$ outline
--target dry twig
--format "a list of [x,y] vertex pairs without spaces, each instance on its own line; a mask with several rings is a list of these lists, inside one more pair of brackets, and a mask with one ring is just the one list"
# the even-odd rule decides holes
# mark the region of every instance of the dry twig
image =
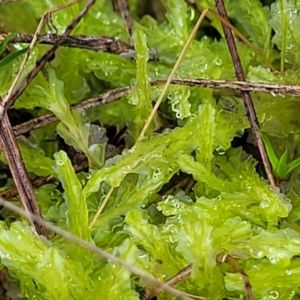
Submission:
[[[37,35],[36,39],[39,44],[53,45],[57,45],[65,47],[78,48],[88,50],[106,52],[119,55],[128,55],[134,52],[134,48],[128,44],[118,39],[112,37],[100,36],[89,36],[79,35],[65,36],[57,34],[46,34],[42,35]],[[8,43],[32,43],[34,36],[33,34],[18,34]],[[0,33],[0,41],[2,41],[12,33]]]
[[208,9],[205,9],[200,16],[190,35],[181,52],[167,80],[166,81],[162,91],[155,104],[142,129],[137,141],[141,141],[144,137],[144,136],[150,125],[161,103],[164,98],[174,76],[178,68],[181,63],[188,48],[194,37],[200,26],[208,11]]
[[[242,81],[233,81],[219,80],[201,79],[175,78],[171,80],[171,84],[185,85],[194,87],[220,89],[230,89],[238,91],[261,92],[276,94],[284,94],[296,96],[300,96],[300,87],[298,86],[263,83],[248,82]],[[71,107],[75,109],[78,108],[89,109],[101,105],[115,101],[129,94],[132,88],[131,86],[126,86],[112,90],[93,98],[88,99]],[[16,136],[20,135],[54,122],[58,119],[52,114],[48,114],[43,116],[36,118],[13,127],[13,130]],[[157,79],[150,82],[153,86],[166,83],[167,79]]]
[[0,4],[10,3],[15,2],[20,2],[23,0],[0,0]]
[[[251,127],[253,135],[255,138],[262,160],[266,174],[270,184],[275,187],[275,183],[270,163],[268,157],[266,153],[265,147],[260,135],[259,130],[259,125],[254,106],[251,97],[250,93],[246,91],[242,91],[242,98],[243,98],[246,111]],[[224,32],[225,36],[235,69],[236,75],[239,81],[247,82],[244,74],[239,56],[237,50],[235,42],[231,29],[229,28],[222,21],[222,25]],[[228,22],[228,19],[226,11],[223,0],[216,0],[216,6],[219,14]]]
[[172,195],[175,191],[176,190],[182,187],[183,187],[188,184],[188,183],[191,179],[191,178],[189,175],[188,177],[182,180],[168,190],[162,195],[159,196],[155,199],[154,199],[153,203],[157,203],[161,201],[163,197],[164,196],[168,195]]
[[[261,54],[260,50],[255,47],[244,35],[227,20],[218,14],[213,10],[209,9],[208,19],[209,17],[211,20],[211,14],[214,18],[215,17],[232,30],[239,39],[244,42],[244,44],[248,46],[249,48],[253,50],[262,62],[263,63],[273,71],[276,71],[276,69],[268,59],[262,54]],[[199,3],[194,1],[195,0],[184,0],[188,3],[187,4],[194,8],[200,13],[203,11],[200,4]]]
[[35,215],[41,217],[41,213],[30,181],[27,173],[15,138],[8,118],[6,114],[2,118],[0,122],[0,145],[5,154],[13,178],[16,186],[18,190],[19,195],[30,223],[39,235],[47,236],[46,230],[41,224],[37,223],[30,217],[30,213]]
[[218,253],[216,260],[221,263],[225,262],[226,263],[232,267],[234,271],[240,274],[242,278],[244,285],[245,292],[246,296],[246,300],[254,300],[254,295],[253,297],[252,288],[249,279],[248,275],[245,272],[238,264],[233,256],[224,254],[225,253],[220,253],[219,255]]
[[[169,285],[169,286],[173,286],[182,281],[188,277],[189,277],[192,271],[192,265],[189,265],[181,270],[175,275],[166,281],[165,283]],[[164,290],[160,287],[156,287],[158,288],[147,288],[145,294],[143,298],[143,300],[150,300],[154,297],[156,296]]]
[[120,12],[126,29],[130,45],[133,46],[133,38],[132,40],[133,32],[133,22],[132,18],[130,14],[129,8],[126,0],[113,0],[114,8],[115,10]]

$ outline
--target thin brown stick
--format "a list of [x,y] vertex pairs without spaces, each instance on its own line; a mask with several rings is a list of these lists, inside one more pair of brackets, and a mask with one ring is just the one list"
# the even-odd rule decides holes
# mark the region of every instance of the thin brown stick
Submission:
[[133,41],[132,37],[133,33],[133,22],[129,9],[128,5],[126,0],[115,0],[114,3],[115,8],[120,12],[126,29],[128,37],[129,42],[132,47],[133,45]]
[[206,15],[209,9],[205,9],[200,16],[192,31],[187,40],[173,68],[172,69],[170,74],[164,86],[162,91],[155,104],[142,129],[138,138],[137,141],[141,141],[144,137],[144,136],[150,125],[162,101],[165,96],[171,82],[178,68],[182,61],[187,50],[195,35]]
[[[119,55],[124,55],[128,54],[133,53],[134,49],[132,46],[120,40],[113,37],[99,36],[89,36],[79,35],[65,36],[57,34],[48,34],[44,35],[37,35],[37,42],[40,44],[53,45],[57,45],[65,47],[78,48],[100,52],[106,52]],[[18,34],[8,43],[31,43],[34,37],[34,34]],[[12,33],[0,33],[0,41],[4,41],[3,40]]]
[[224,24],[232,30],[236,35],[239,38],[251,49],[253,50],[262,62],[263,63],[269,68],[273,71],[275,72],[277,71],[275,67],[273,65],[260,51],[260,50],[255,47],[248,39],[227,20],[226,22],[226,19],[219,15],[214,11],[210,9],[209,8],[209,13],[218,18]]
[[89,227],[91,229],[99,217],[106,205],[110,197],[114,190],[114,187],[110,187],[110,188],[104,199],[101,204],[97,210],[97,211],[90,224]]
[[46,229],[41,224],[37,223],[31,218],[31,214],[35,215],[41,218],[41,213],[30,181],[23,162],[20,151],[16,142],[7,114],[5,113],[2,118],[0,122],[0,143],[1,147],[4,152],[10,168],[11,173],[18,190],[19,195],[25,210],[30,223],[35,230],[37,234],[46,236],[47,234]]
[[15,2],[20,2],[24,0],[0,0],[0,4],[10,3]]
[[[173,276],[164,283],[168,284],[169,286],[173,286],[180,282],[184,280],[191,275],[192,269],[192,265],[188,265],[188,266],[179,271],[176,275]],[[150,287],[152,288],[147,288],[145,294],[143,298],[143,300],[150,300],[154,297],[156,296],[164,290],[160,287],[155,287],[157,288]]]
[[[222,22],[232,30],[238,38],[242,40],[249,48],[253,50],[263,63],[267,66],[273,71],[276,71],[276,69],[268,59],[261,53],[259,49],[254,46],[240,31],[232,25],[231,25],[229,21],[225,19],[213,10],[209,9],[208,19],[209,17],[211,20],[210,15],[211,15],[216,18]],[[185,0],[189,6],[193,7],[196,10],[200,13],[204,10],[203,9],[199,3],[194,1],[195,0]]]
[[153,203],[157,203],[161,201],[163,196],[170,195],[172,195],[176,189],[178,189],[184,186],[188,183],[191,178],[189,177],[186,178],[182,180],[178,183],[172,187],[162,195],[161,195],[154,199]]
[[190,191],[195,184],[197,182],[192,178],[191,178],[184,191],[186,195],[189,191]]
[[[279,84],[254,82],[246,81],[233,81],[221,80],[201,79],[179,78],[175,78],[170,82],[174,84],[186,85],[196,87],[202,87],[218,89],[228,89],[240,91],[255,92],[262,92],[276,94],[286,94],[296,96],[300,96],[300,86],[292,85]],[[152,85],[163,84],[167,79],[156,79],[151,82]]]
[[[255,110],[250,93],[242,90],[242,98],[243,98],[246,111],[251,127],[254,136],[260,153],[266,174],[270,184],[275,187],[275,183],[270,163],[268,157],[266,153],[265,147],[260,135],[259,130],[259,125]],[[246,81],[239,56],[237,50],[235,42],[231,29],[229,28],[222,22],[222,25],[228,46],[232,59],[235,70],[236,75],[239,81]],[[228,22],[228,18],[223,0],[216,0],[216,6],[219,14]]]
[[[132,87],[130,85],[125,87],[117,88],[106,93],[102,94],[97,97],[89,99],[79,104],[72,106],[74,108],[82,108],[87,109],[95,107],[101,104],[105,104],[121,98],[122,97],[127,95],[131,91]],[[51,114],[46,115],[42,116],[16,126],[13,129],[16,136],[23,134],[31,130],[36,129],[57,121],[56,115]]]
[[232,267],[234,271],[240,274],[242,278],[244,285],[246,300],[254,300],[254,297],[252,291],[252,287],[248,276],[245,272],[238,264],[233,256],[224,254],[225,253],[221,253],[217,255],[217,259],[216,260],[221,263],[226,263]]
[[[274,84],[237,81],[216,80],[204,79],[175,78],[171,80],[171,84],[185,85],[195,87],[221,89],[230,89],[238,91],[261,92],[276,94],[287,94],[295,96],[300,96],[300,86]],[[129,94],[133,86],[124,86],[126,87],[117,88],[93,98],[88,99],[71,107],[78,108],[88,109],[117,100]],[[57,117],[52,114],[48,114],[28,121],[13,127],[13,130],[16,136],[26,133],[30,131],[47,125],[57,121]],[[165,83],[167,79],[157,79],[150,82],[153,86]]]
[[[33,188],[35,189],[41,186],[51,183],[53,183],[56,179],[54,176],[50,175],[51,176],[43,177],[39,177],[31,182]],[[1,197],[7,201],[12,199],[18,196],[19,195],[18,191],[16,187],[12,187],[0,193],[0,197]]]
[[[110,253],[109,253],[98,247],[76,236],[71,233],[56,226],[50,223],[45,221],[41,218],[29,213],[31,218],[37,223],[51,231],[76,244],[107,260],[117,265],[122,267],[132,273],[140,277],[151,284],[156,285],[160,287],[164,290],[181,299],[186,300],[193,300],[187,296],[179,290],[175,289],[169,285],[158,280],[157,279],[123,260]],[[0,205],[20,215],[25,217],[27,216],[26,212],[22,209],[13,204],[6,201],[0,197]]]

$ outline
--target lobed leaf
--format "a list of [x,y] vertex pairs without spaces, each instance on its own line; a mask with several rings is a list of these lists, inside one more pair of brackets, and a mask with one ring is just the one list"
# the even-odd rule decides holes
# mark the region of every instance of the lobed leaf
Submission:
[[61,151],[55,154],[55,160],[56,164],[54,170],[63,186],[64,190],[64,198],[66,202],[67,210],[67,228],[74,234],[86,240],[89,240],[90,234],[88,227],[88,212],[86,204],[86,199],[84,194],[80,183],[77,178],[71,163],[67,156],[65,152]]

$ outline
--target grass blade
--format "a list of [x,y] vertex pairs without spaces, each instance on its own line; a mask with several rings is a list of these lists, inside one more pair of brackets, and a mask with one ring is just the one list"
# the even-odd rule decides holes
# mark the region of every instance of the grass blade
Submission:
[[10,54],[0,61],[0,68],[1,68],[8,64],[12,61],[14,60],[21,55],[25,53],[28,49],[28,47],[25,48],[20,50],[19,50]]
[[286,161],[287,163],[287,153],[288,155],[287,148],[280,158],[277,166],[275,170],[276,176],[277,174],[279,178],[284,179],[284,178],[286,174],[287,166]]
[[4,39],[0,44],[0,55],[4,52],[6,47],[10,40],[11,41],[17,34],[15,33],[13,33],[11,34]]
[[276,169],[278,165],[278,159],[273,149],[270,141],[267,136],[263,133],[261,131],[261,136],[263,141],[265,145],[266,150],[270,161],[273,168],[274,169]]
[[296,168],[299,166],[300,166],[300,158],[298,158],[296,159],[287,165],[286,170],[286,174],[290,173],[291,172]]

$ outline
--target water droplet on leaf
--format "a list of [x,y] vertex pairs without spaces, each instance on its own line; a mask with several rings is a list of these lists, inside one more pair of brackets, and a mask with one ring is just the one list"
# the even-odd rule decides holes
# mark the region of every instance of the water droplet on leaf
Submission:
[[62,166],[64,165],[64,162],[62,160],[58,160],[57,163],[57,165]]

